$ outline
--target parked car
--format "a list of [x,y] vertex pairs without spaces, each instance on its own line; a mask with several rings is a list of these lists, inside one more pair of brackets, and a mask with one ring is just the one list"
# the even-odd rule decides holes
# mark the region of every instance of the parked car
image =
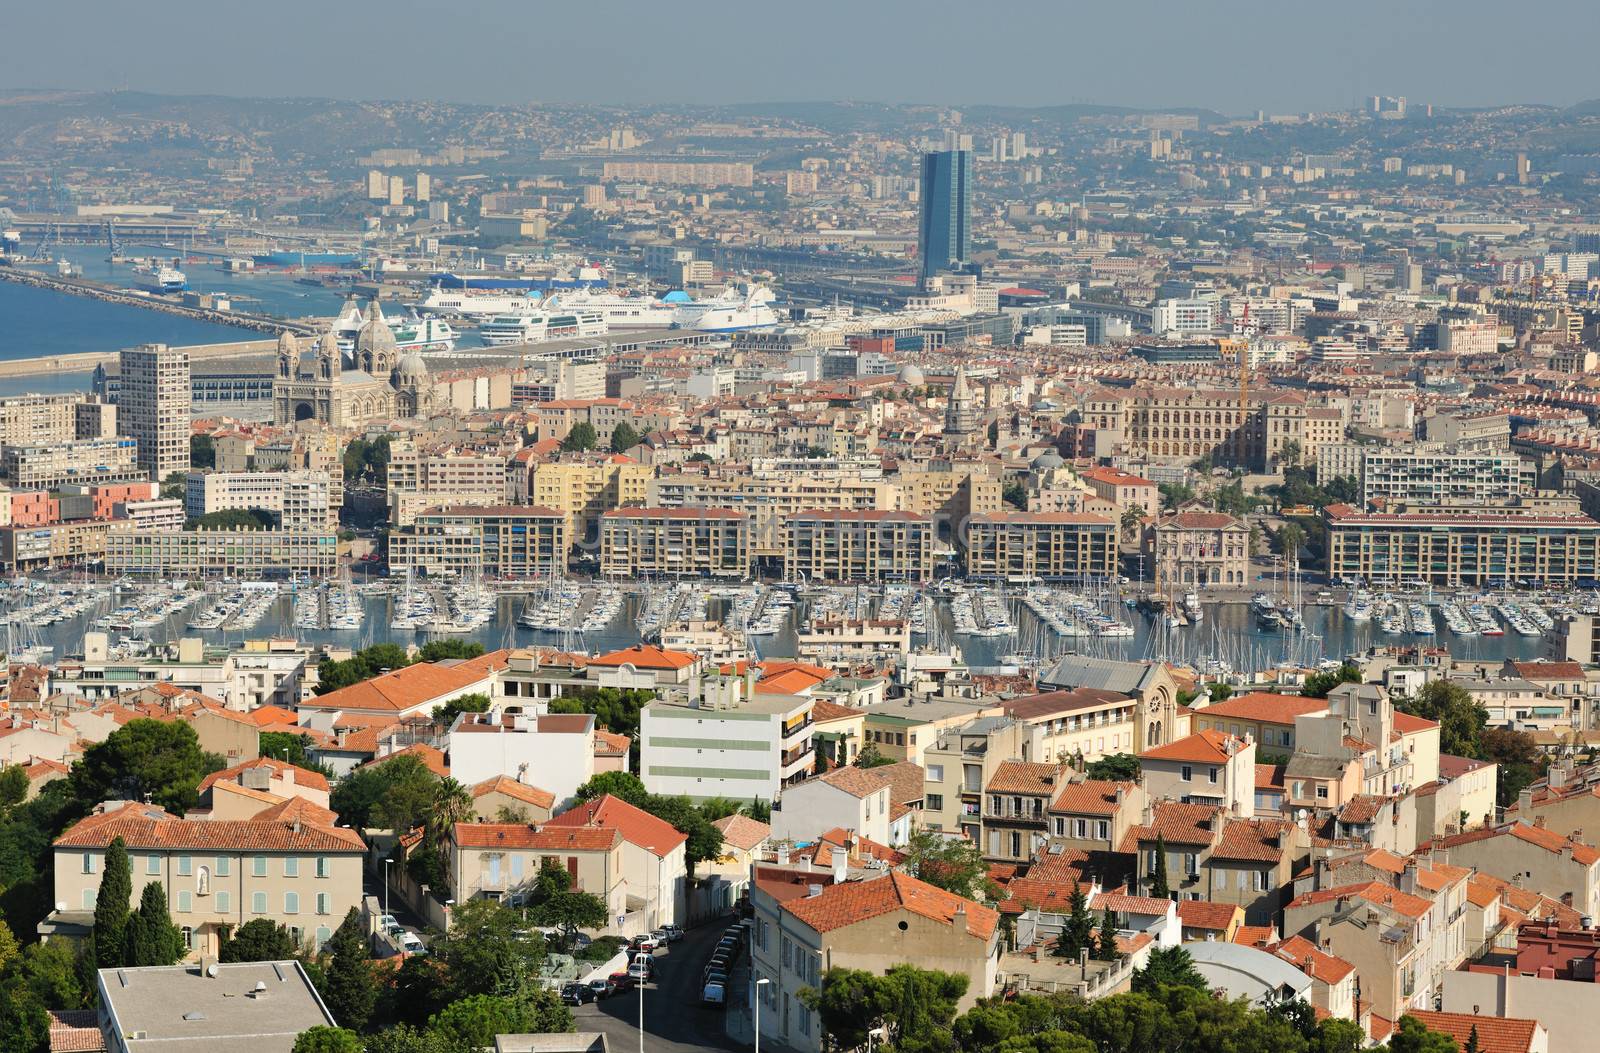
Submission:
[[428,952],[424,943],[415,933],[403,930],[399,937],[400,945],[405,952],[425,956]]
[[658,948],[665,946],[671,942],[665,931],[662,929],[658,928],[649,935],[656,943]]
[[563,985],[561,992],[561,999],[566,1005],[579,1006],[595,1001],[596,993],[590,985],[574,982],[570,982]]
[[717,983],[726,985],[728,978],[728,974],[724,969],[711,968],[709,967],[703,975],[703,983]]
[[675,943],[682,939],[684,935],[684,931],[679,925],[669,924],[661,927],[660,932],[664,935],[669,943]]
[[636,979],[626,971],[612,973],[609,978],[614,986],[614,992],[620,994],[633,989],[637,986]]
[[646,981],[654,977],[655,972],[654,959],[644,955],[640,955],[632,960],[627,968],[628,975],[638,981]]
[[633,937],[629,944],[629,950],[635,952],[654,953],[660,944],[652,935],[642,935]]
[[720,983],[707,983],[703,988],[701,1001],[703,1005],[718,1008],[724,1008],[726,1004],[725,984]]
[[378,926],[383,931],[388,932],[401,927],[393,915],[385,913],[381,915],[378,921]]
[[608,997],[616,992],[615,982],[609,977],[590,979],[588,986],[593,993],[594,1001]]

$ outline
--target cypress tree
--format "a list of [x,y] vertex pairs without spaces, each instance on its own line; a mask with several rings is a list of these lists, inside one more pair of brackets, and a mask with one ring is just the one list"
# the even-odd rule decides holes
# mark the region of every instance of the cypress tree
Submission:
[[172,922],[168,911],[164,886],[158,880],[144,886],[139,909],[130,917],[127,925],[125,963],[130,966],[165,966],[174,964],[183,958],[186,952],[181,932]]
[[368,953],[368,938],[357,909],[352,907],[327,944],[331,957],[322,994],[325,1003],[339,1025],[357,1031],[364,1029],[373,1012],[377,993]]
[[1163,836],[1158,834],[1155,846],[1156,863],[1151,878],[1151,895],[1155,898],[1170,898],[1171,892],[1168,878],[1166,860],[1166,848]]
[[132,896],[131,865],[123,838],[117,837],[109,844],[104,858],[101,881],[95,905],[93,935],[96,961],[99,968],[115,968],[124,964],[125,943]]
[[1098,937],[1096,956],[1099,960],[1114,962],[1120,960],[1122,956],[1116,945],[1116,926],[1115,912],[1108,910],[1103,917]]

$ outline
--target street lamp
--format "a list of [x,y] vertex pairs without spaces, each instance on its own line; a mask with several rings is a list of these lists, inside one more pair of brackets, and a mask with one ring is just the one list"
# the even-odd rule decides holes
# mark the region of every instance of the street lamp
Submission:
[[649,962],[652,957],[651,952],[638,951],[633,959],[634,964],[639,966],[639,970],[641,974],[638,978],[637,988],[639,993],[639,1016],[638,1020],[639,1046],[640,1053],[644,1053],[644,996],[645,984],[649,977]]
[[392,859],[384,858],[384,881],[385,885],[384,908],[384,914],[390,917],[389,894],[389,868],[392,863]]
[[456,901],[452,898],[445,900],[444,911],[445,917],[444,942],[447,948],[448,942],[449,930],[451,926],[451,909]]
[[755,981],[754,1016],[754,1045],[755,1053],[760,1053],[760,1007],[763,996],[761,988],[771,983],[770,978],[760,978]]

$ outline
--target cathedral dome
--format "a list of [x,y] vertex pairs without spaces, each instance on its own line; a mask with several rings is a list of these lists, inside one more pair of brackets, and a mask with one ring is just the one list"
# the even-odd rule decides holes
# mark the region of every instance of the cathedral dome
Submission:
[[420,353],[413,351],[401,357],[396,367],[396,377],[401,381],[424,381],[428,379],[429,372],[425,362]]
[[289,330],[284,330],[279,334],[277,348],[280,355],[291,357],[298,357],[300,349],[294,333]]
[[340,353],[338,341],[338,335],[335,329],[331,327],[321,336],[318,346],[318,355],[324,357],[337,359]]
[[1032,460],[1030,464],[1031,468],[1038,471],[1056,469],[1064,466],[1065,460],[1055,449],[1050,449],[1041,453]]
[[378,308],[377,302],[373,301],[369,306],[365,322],[360,328],[356,343],[356,353],[364,359],[377,360],[385,356],[392,357],[396,350],[396,339],[392,330],[384,321]]
[[914,363],[908,363],[899,371],[898,382],[907,386],[918,387],[924,385],[925,379],[922,369]]

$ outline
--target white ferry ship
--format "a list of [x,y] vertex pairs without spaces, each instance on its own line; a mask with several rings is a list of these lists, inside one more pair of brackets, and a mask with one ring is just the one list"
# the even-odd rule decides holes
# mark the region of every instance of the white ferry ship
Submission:
[[544,304],[545,310],[596,312],[602,315],[610,328],[651,327],[667,327],[673,324],[677,313],[676,307],[653,297],[642,295],[627,295],[609,291],[597,291],[586,288],[553,294]]
[[776,299],[771,290],[763,286],[756,286],[744,295],[731,288],[715,297],[696,301],[686,299],[678,301],[672,327],[708,332],[732,331],[776,325],[779,321],[777,314],[771,305]]
[[600,336],[608,332],[606,320],[599,312],[584,311],[556,313],[540,312],[500,315],[484,321],[479,328],[479,336],[489,346],[535,343],[572,337]]
[[449,289],[437,287],[431,290],[420,306],[424,309],[462,317],[480,317],[532,313],[539,310],[544,298],[537,293],[527,292],[490,292],[467,289]]
[[[379,318],[389,325],[395,337],[397,349],[402,353],[413,351],[451,351],[460,335],[444,319],[412,313],[396,320],[385,317],[379,305],[378,310]],[[347,299],[334,325],[339,345],[343,352],[352,354],[360,330],[366,319],[355,298]]]

